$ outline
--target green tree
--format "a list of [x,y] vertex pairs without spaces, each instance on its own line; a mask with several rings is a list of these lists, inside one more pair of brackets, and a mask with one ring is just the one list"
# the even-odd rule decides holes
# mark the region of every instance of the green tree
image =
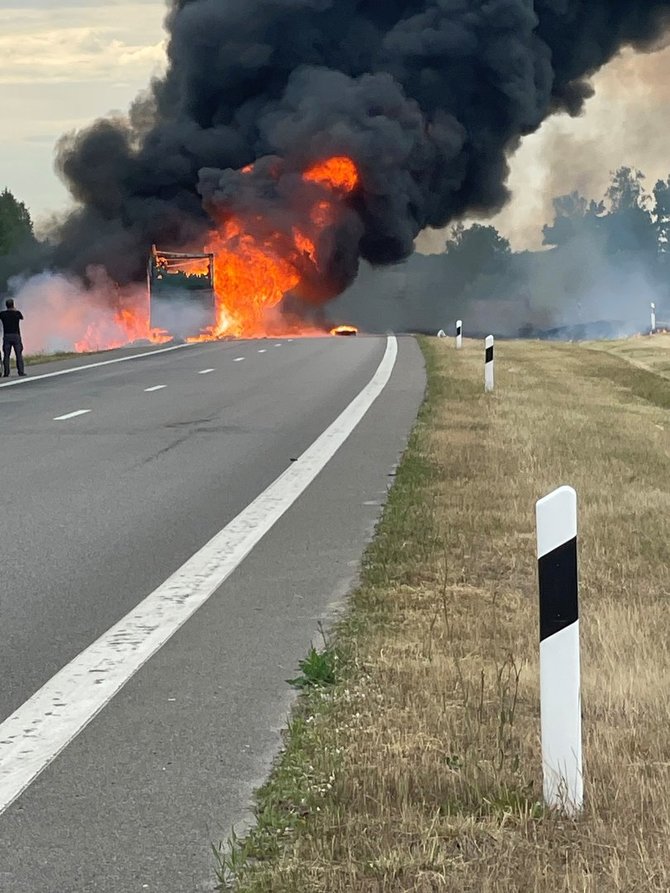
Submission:
[[589,200],[575,191],[569,194],[553,198],[554,218],[553,224],[546,224],[543,228],[543,241],[545,245],[559,247],[565,246],[577,238],[586,236],[599,237],[602,232],[602,224],[605,207],[603,202],[597,203],[593,200]]
[[643,255],[649,259],[656,256],[658,249],[658,232],[651,206],[651,198],[646,192],[644,186],[644,175],[639,171],[623,166],[614,172],[603,201],[597,202],[587,199],[576,192],[553,199],[554,221],[543,228],[544,244],[561,248],[577,240],[599,246],[606,255],[627,254]]
[[451,230],[451,236],[447,241],[445,246],[446,252],[451,260],[461,269],[466,276],[473,277],[481,273],[492,273],[496,272],[505,265],[511,253],[510,244],[493,226],[476,224],[466,228],[462,224],[458,224]]
[[18,201],[8,189],[4,189],[0,194],[0,256],[7,255],[22,245],[33,240],[33,226],[29,211],[24,203]]
[[661,256],[665,261],[670,255],[670,179],[657,181],[653,191],[654,198],[653,217],[657,232],[659,251]]
[[615,172],[606,194],[609,210],[605,218],[607,239],[607,252],[612,255],[621,252],[643,253],[650,257],[658,253],[658,234],[650,208],[651,198],[644,190],[644,175],[641,171],[622,166]]
[[452,228],[445,246],[445,253],[441,256],[443,260],[443,281],[448,284],[449,295],[454,299],[468,295],[468,299],[492,298],[497,295],[510,274],[512,253],[509,241],[500,234],[494,226],[488,225],[474,224],[466,228],[463,224],[459,223]]

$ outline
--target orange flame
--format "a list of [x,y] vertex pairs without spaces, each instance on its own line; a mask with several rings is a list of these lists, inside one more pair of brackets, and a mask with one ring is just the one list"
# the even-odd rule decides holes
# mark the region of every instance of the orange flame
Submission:
[[148,341],[153,344],[161,344],[172,340],[170,334],[159,329],[152,329],[149,324],[149,314],[148,307],[122,307],[115,310],[111,320],[103,318],[91,323],[86,327],[84,335],[73,344],[76,352],[91,352],[115,349],[136,341]]
[[255,336],[264,334],[263,320],[265,311],[278,305],[286,293],[298,285],[300,277],[290,260],[279,255],[271,243],[260,243],[253,237],[243,232],[239,222],[234,220],[226,223],[220,231],[212,234],[207,250],[215,254],[215,270],[214,285],[217,302],[217,322],[213,330],[199,337],[203,339],[227,335],[238,336]]
[[[267,334],[272,325],[269,316],[287,294],[301,283],[301,258],[306,258],[318,269],[319,262],[317,244],[319,234],[336,219],[338,202],[358,186],[359,175],[353,160],[343,156],[336,156],[314,164],[303,175],[303,181],[323,187],[330,194],[315,201],[305,223],[311,232],[305,232],[297,226],[292,228],[292,244],[287,244],[275,233],[263,237],[249,234],[242,219],[234,218],[227,220],[211,236],[205,251],[215,254],[215,290],[217,302],[217,322],[212,329],[191,340],[203,340],[225,336],[252,337]],[[290,328],[292,334],[315,333],[312,329],[299,325]],[[254,168],[247,166],[242,172],[251,173]],[[288,326],[285,321],[281,326],[286,330]],[[278,328],[273,328],[273,334],[278,334]]]
[[303,176],[306,181],[325,184],[333,189],[338,189],[346,193],[353,191],[359,183],[359,177],[357,169],[353,161],[345,156],[335,156],[312,166]]
[[[326,334],[299,323],[292,325],[272,314],[286,295],[300,285],[307,265],[319,270],[319,236],[338,219],[339,203],[359,185],[359,173],[353,161],[345,156],[334,156],[315,163],[303,173],[303,181],[319,188],[313,204],[300,219],[300,224],[293,227],[289,237],[272,232],[256,220],[228,217],[211,233],[205,251],[215,255],[214,286],[216,301],[216,322],[214,326],[188,340],[198,341],[221,337],[254,337],[269,334]],[[150,328],[148,300],[135,300],[115,309],[112,320],[89,322],[75,345],[76,351],[90,351],[115,348],[141,339],[160,344],[171,339],[169,333]],[[179,264],[180,271],[190,276],[207,273],[207,262],[189,260]],[[243,167],[241,173],[253,176],[254,164]],[[165,262],[165,275],[171,275]]]

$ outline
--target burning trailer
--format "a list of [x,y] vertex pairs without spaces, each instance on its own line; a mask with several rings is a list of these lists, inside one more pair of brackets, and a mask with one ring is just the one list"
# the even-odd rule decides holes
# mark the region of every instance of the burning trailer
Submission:
[[150,325],[152,329],[166,332],[175,338],[184,339],[197,336],[215,327],[217,318],[216,299],[214,284],[215,262],[213,253],[182,253],[161,251],[154,244],[149,258],[147,274],[150,312]]

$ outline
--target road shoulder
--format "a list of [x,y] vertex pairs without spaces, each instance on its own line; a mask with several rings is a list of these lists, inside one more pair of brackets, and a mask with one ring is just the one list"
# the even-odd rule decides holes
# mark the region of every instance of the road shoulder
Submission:
[[[458,354],[449,341],[425,341],[429,377],[428,392],[375,539],[366,556],[362,581],[322,655],[292,674],[305,688],[285,736],[285,750],[257,799],[257,826],[220,850],[221,888],[243,893],[313,891],[384,893],[486,890],[495,893],[565,890],[669,890],[670,811],[662,794],[670,780],[667,757],[667,680],[670,676],[667,594],[670,584],[666,518],[669,506],[666,403],[659,397],[665,379],[639,387],[639,371],[575,345],[505,342],[497,356],[497,393],[483,395],[482,343],[469,342]],[[539,736],[538,621],[533,502],[560,484],[573,484],[579,493],[582,596],[582,653],[587,811],[576,822],[549,811],[543,805]]]

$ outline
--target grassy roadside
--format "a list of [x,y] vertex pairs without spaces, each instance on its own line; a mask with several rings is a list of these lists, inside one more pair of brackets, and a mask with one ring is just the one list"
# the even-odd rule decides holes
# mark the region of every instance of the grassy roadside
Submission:
[[[286,750],[258,798],[258,826],[221,859],[222,888],[247,893],[451,891],[669,891],[670,801],[666,795],[670,774],[670,619],[665,603],[670,586],[669,381],[609,353],[576,346],[513,342],[499,345],[496,395],[483,396],[481,345],[470,343],[458,354],[449,342],[425,341],[429,377],[428,394],[349,612],[325,652],[303,668],[304,693],[286,735]],[[561,483],[572,483],[580,495],[583,691],[587,812],[577,823],[547,813],[540,803],[537,600],[533,519],[534,500]]]
[[66,352],[64,351],[51,354],[34,354],[25,356],[25,365],[39,365],[44,363],[70,359],[80,356],[91,355],[72,352]]
[[[108,352],[106,351],[74,352],[61,351],[57,351],[53,353],[24,354],[24,362],[26,366],[33,366],[81,357],[93,357]],[[16,371],[16,365],[14,356],[12,354],[11,363],[11,369],[13,375]]]
[[[40,365],[45,363],[52,362],[74,358],[80,356],[86,356],[91,354],[83,354],[71,352],[57,352],[52,354],[39,354],[24,355],[24,362],[26,366],[31,366]],[[12,356],[10,366],[12,373],[16,373],[16,365],[14,356]]]
[[631,364],[663,376],[670,375],[670,334],[660,333],[652,337],[646,336],[640,336],[614,341],[587,342],[584,346],[590,349],[602,351],[621,358]]

